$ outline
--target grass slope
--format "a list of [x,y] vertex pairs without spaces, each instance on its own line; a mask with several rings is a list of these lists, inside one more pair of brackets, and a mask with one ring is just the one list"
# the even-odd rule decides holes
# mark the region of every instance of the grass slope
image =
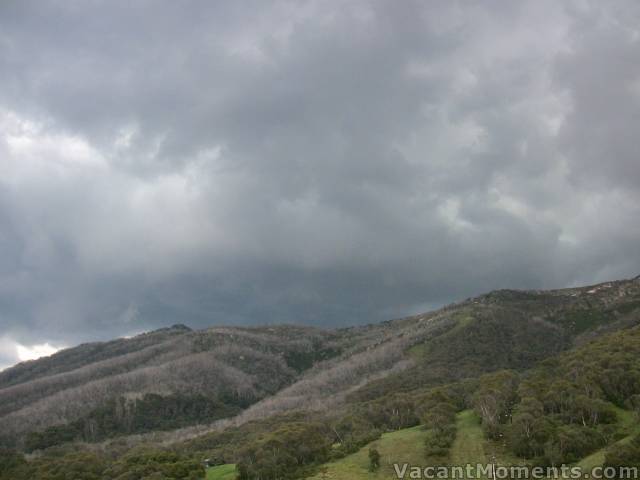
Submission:
[[[420,426],[389,433],[383,434],[381,438],[371,443],[355,453],[337,461],[326,464],[326,472],[310,477],[315,480],[333,479],[340,480],[370,480],[396,478],[393,468],[393,463],[416,465],[424,465],[424,446],[425,430]],[[368,452],[370,447],[376,448],[381,455],[381,468],[376,472],[368,472],[369,462]]]
[[226,464],[212,467],[207,469],[206,480],[235,480],[237,476],[235,464]]
[[457,431],[455,440],[450,451],[450,463],[453,465],[464,465],[468,463],[476,464],[485,462],[487,457],[484,448],[484,438],[480,423],[479,417],[471,410],[465,410],[457,415],[456,427]]
[[464,466],[467,464],[486,464],[494,461],[496,465],[502,466],[523,465],[525,462],[517,458],[500,442],[486,439],[483,432],[480,419],[476,413],[472,410],[464,410],[457,415],[456,429],[457,428],[456,438],[450,450],[450,464],[456,466]]

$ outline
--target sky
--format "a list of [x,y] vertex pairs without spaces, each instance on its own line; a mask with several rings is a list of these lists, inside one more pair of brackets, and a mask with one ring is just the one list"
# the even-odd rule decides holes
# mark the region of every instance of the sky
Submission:
[[0,368],[82,342],[114,338],[181,322],[195,328],[224,324],[294,323],[333,327],[379,321],[424,311],[497,288],[558,288],[640,275],[640,3],[636,1],[290,1],[93,1],[5,0],[0,3]]

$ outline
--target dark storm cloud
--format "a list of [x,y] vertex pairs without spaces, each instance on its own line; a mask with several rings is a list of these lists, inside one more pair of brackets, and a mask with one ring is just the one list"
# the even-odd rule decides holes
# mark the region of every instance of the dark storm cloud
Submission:
[[0,365],[12,357],[13,345],[62,344],[126,334],[181,321],[197,327],[220,323],[295,322],[334,326],[396,317],[498,287],[547,288],[633,275],[640,270],[639,248],[640,170],[635,139],[640,109],[640,13],[634,2],[509,2],[211,2],[9,2],[0,5],[0,341]]

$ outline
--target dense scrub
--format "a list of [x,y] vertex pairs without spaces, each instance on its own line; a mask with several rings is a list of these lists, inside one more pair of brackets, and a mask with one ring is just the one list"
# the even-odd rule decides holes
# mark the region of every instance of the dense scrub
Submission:
[[130,453],[115,461],[99,454],[88,452],[54,452],[27,463],[20,455],[15,452],[5,450],[0,452],[0,480],[25,480],[29,479],[48,480],[64,480],[71,479],[96,480],[203,480],[205,473],[204,467],[198,460],[172,452],[159,450],[140,450]]
[[422,418],[422,422],[427,430],[427,435],[425,439],[425,455],[430,464],[444,464],[448,461],[449,451],[455,439],[456,433],[456,405],[454,401],[445,390],[437,389],[422,400],[421,409],[425,412]]

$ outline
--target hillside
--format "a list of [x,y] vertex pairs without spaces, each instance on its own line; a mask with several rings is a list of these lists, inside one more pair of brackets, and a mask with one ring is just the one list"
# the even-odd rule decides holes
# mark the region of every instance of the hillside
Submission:
[[[394,473],[393,464],[408,465],[404,478],[419,478],[410,476],[411,466],[440,465],[460,466],[492,463],[499,467],[512,465],[549,467],[563,465],[580,467],[587,475],[594,467],[626,465],[637,466],[640,461],[640,325],[627,330],[603,335],[595,340],[548,359],[533,369],[521,373],[502,371],[482,376],[476,384],[466,388],[470,394],[461,402],[455,399],[460,390],[451,385],[434,390],[418,401],[416,408],[423,411],[422,426],[406,428],[387,434],[362,446],[359,451],[320,466],[312,479],[334,478],[345,479],[391,478]],[[379,469],[372,473],[368,451],[376,449],[381,459]]]
[[[469,413],[473,409],[482,422],[483,442],[493,442],[497,435],[507,435],[510,445],[500,454],[507,458],[531,458],[534,463],[570,454],[548,452],[556,433],[592,439],[568,457],[575,461],[596,454],[595,461],[604,461],[607,444],[630,436],[634,430],[615,427],[616,412],[629,412],[640,384],[631,365],[639,360],[636,348],[640,321],[640,281],[639,277],[591,286],[549,291],[496,291],[427,313],[377,324],[331,330],[286,325],[257,327],[215,327],[197,332],[180,325],[126,339],[82,345],[39,360],[21,364],[0,373],[0,442],[19,451],[40,451],[64,459],[70,445],[82,445],[88,456],[107,452],[124,462],[137,462],[151,454],[161,470],[164,463],[180,464],[197,479],[204,457],[216,464],[236,464],[242,478],[277,478],[300,474],[318,475],[317,466],[328,462],[329,471],[363,464],[363,446],[393,438],[393,430],[421,437],[423,430],[406,430],[431,421],[429,412],[439,412],[438,435],[429,432],[425,441],[440,445],[433,451],[451,461],[469,454],[478,444],[466,444],[453,433],[471,427]],[[526,415],[539,415],[548,435],[537,443],[517,437],[517,431],[504,427],[505,414],[516,422],[527,408]],[[550,400],[559,387],[583,408],[576,410]],[[492,398],[492,415],[482,408],[484,398]],[[267,468],[265,452],[280,452]],[[143,448],[161,448],[164,453],[138,453]],[[582,374],[578,364],[589,365],[588,376]],[[216,474],[229,476],[229,467],[216,470]],[[577,421],[587,429],[579,432],[573,425]],[[614,363],[606,354],[620,352]],[[37,462],[19,468],[40,468]],[[121,465],[104,458],[105,465]],[[622,357],[621,344],[628,353]]]
[[[22,439],[25,433],[42,431],[55,426],[59,430],[73,422],[80,422],[70,431],[48,432],[49,444],[56,444],[59,440],[79,438],[92,442],[116,434],[120,435],[153,429],[157,425],[146,425],[138,418],[178,409],[174,421],[165,426],[175,428],[187,424],[208,421],[238,413],[244,408],[292,383],[299,373],[318,360],[336,355],[338,347],[331,333],[304,327],[280,327],[246,329],[220,327],[197,332],[182,327],[166,329],[112,342],[84,345],[59,352],[48,358],[25,363],[3,372],[0,394],[0,419],[5,442]],[[154,412],[137,412],[148,404],[153,404]],[[180,412],[195,409],[180,419]],[[210,401],[202,403],[203,396]]]
[[99,342],[83,344],[73,348],[64,349],[49,357],[21,363],[13,367],[0,372],[0,388],[5,388],[18,383],[26,383],[42,377],[50,376],[74,370],[83,366],[121,356],[163,343],[179,335],[191,332],[189,328],[183,325],[175,325],[173,326],[142,334],[130,339],[122,338],[107,342]]

